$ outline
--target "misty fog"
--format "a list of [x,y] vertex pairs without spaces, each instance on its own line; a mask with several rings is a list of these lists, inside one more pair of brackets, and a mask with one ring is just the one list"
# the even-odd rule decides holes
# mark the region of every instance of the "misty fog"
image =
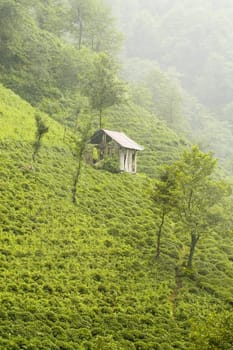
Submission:
[[[214,149],[220,157],[232,157],[233,105],[233,8],[233,2],[229,0],[222,1],[212,0],[199,1],[183,0],[107,0],[112,9],[113,14],[117,19],[118,28],[124,33],[125,40],[122,58],[124,64],[123,75],[127,80],[143,82],[145,86],[151,88],[151,83],[148,79],[154,71],[155,80],[153,84],[152,93],[157,89],[162,80],[168,79],[182,102],[178,114],[182,114],[178,119],[185,119],[191,129],[195,141],[199,142],[205,149]],[[168,92],[169,98],[174,95]],[[161,101],[161,93],[157,99]]]

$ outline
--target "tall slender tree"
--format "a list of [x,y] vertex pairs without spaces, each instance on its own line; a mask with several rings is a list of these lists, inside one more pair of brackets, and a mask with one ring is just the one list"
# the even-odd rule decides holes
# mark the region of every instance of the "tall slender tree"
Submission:
[[49,128],[44,122],[39,114],[35,114],[36,125],[36,129],[35,140],[33,144],[32,163],[32,165],[35,161],[37,155],[41,147],[41,145],[42,139],[47,132],[48,132]]
[[118,71],[118,67],[114,60],[108,55],[104,53],[97,54],[93,64],[93,68],[88,75],[84,76],[81,80],[81,87],[83,92],[89,99],[92,109],[98,112],[99,122],[99,128],[103,128],[103,114],[105,109],[119,103],[123,101],[125,96],[126,88],[125,84],[121,81],[119,79],[117,75]]
[[84,159],[84,155],[86,150],[87,145],[91,135],[91,120],[89,116],[88,117],[86,112],[86,117],[83,123],[79,127],[79,131],[76,139],[74,140],[75,144],[75,157],[76,167],[73,179],[72,192],[72,201],[75,205],[77,202],[76,196],[77,194],[77,186],[79,182],[81,173],[82,171]]
[[159,212],[160,222],[158,228],[157,235],[156,256],[155,254],[156,259],[159,259],[161,251],[161,239],[166,219],[170,212],[172,212],[173,208],[176,204],[177,201],[176,186],[175,180],[173,174],[169,171],[169,167],[165,167],[162,172],[159,178],[155,183],[155,186],[152,194],[152,198],[154,203],[157,208],[159,208]]
[[120,50],[122,40],[122,36],[115,28],[115,21],[111,14],[110,8],[101,0],[70,0],[71,10],[71,27],[70,29],[74,40],[77,44],[78,48],[87,47],[97,52],[104,51],[102,52],[114,53]]

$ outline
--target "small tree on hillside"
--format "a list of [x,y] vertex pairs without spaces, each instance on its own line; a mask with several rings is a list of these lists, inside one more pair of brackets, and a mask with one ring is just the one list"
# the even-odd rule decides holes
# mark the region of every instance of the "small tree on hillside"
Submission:
[[97,55],[92,68],[89,75],[81,78],[81,88],[85,96],[89,98],[91,108],[97,111],[99,119],[99,128],[101,129],[103,126],[103,113],[105,109],[119,103],[123,101],[125,90],[126,92],[125,84],[117,78],[117,73],[118,69],[116,64],[111,57],[104,53],[101,53]]
[[87,47],[97,52],[118,52],[121,46],[122,40],[122,35],[116,31],[115,26],[115,20],[111,13],[111,9],[104,4],[102,0],[69,0],[71,6],[70,10],[69,23],[72,27],[70,28],[74,38],[74,40],[77,35],[77,43],[79,50],[83,47]]
[[207,154],[200,151],[198,146],[194,146],[190,151],[185,151],[181,159],[164,168],[164,174],[156,182],[153,194],[153,199],[160,211],[160,216],[161,220],[157,236],[157,246],[156,257],[158,258],[160,254],[160,244],[162,232],[166,217],[171,211],[184,230],[190,234],[190,246],[187,266],[191,269],[196,246],[200,239],[206,234],[210,234],[212,231],[217,229],[217,225],[224,220],[222,210],[224,201],[231,193],[231,188],[226,182],[214,180],[212,176],[216,166],[216,161],[210,153]]
[[44,135],[48,132],[49,128],[44,122],[38,113],[35,115],[36,125],[36,129],[35,140],[33,144],[32,163],[34,163],[37,155],[41,146],[41,142]]
[[90,138],[91,134],[91,122],[88,118],[80,128],[79,126],[79,133],[76,140],[75,141],[75,160],[77,163],[75,172],[73,180],[72,193],[72,201],[75,205],[77,203],[76,198],[77,191],[77,187],[82,170],[84,158],[84,156],[88,142]]
[[231,193],[230,187],[226,182],[213,180],[212,176],[216,166],[216,161],[210,153],[207,154],[200,151],[199,146],[195,146],[189,151],[185,151],[181,159],[171,165],[169,169],[176,181],[176,189],[177,201],[174,210],[185,231],[189,232],[190,238],[190,248],[187,266],[191,269],[196,246],[200,239],[206,234],[210,233],[214,230],[221,219],[221,215],[216,215],[216,212],[223,202],[224,198],[228,197]]
[[160,222],[158,229],[157,236],[156,255],[156,259],[160,258],[160,254],[161,238],[166,218],[173,209],[177,201],[176,192],[176,187],[175,180],[173,174],[169,172],[169,167],[165,166],[163,171],[158,180],[156,181],[152,196],[153,201],[157,208],[159,208]]

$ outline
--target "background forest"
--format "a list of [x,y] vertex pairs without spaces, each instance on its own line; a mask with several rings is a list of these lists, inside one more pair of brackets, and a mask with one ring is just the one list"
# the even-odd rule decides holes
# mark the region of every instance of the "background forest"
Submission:
[[[232,143],[232,89],[232,50],[232,1],[146,0],[0,0],[0,306],[0,348],[6,350],[174,350],[228,350],[233,348],[233,304],[232,189],[233,156]],[[119,173],[112,159],[108,159],[97,169],[84,162],[90,136],[101,127],[124,132],[146,149],[138,155],[138,175]]]
[[[158,114],[167,120],[169,124],[177,129],[182,128],[189,133],[192,138],[200,143],[204,149],[213,149],[222,158],[228,159],[226,163],[232,168],[231,160],[232,156],[232,124],[233,110],[232,101],[233,85],[232,81],[233,73],[233,67],[232,58],[233,54],[232,1],[225,0],[220,2],[212,0],[198,1],[185,0],[165,1],[109,0],[115,15],[118,19],[119,28],[125,33],[125,48],[123,58],[125,63],[124,76],[130,80],[142,83],[151,99],[151,103]],[[141,98],[141,100],[145,103],[145,98]],[[136,97],[140,102],[140,97]]]

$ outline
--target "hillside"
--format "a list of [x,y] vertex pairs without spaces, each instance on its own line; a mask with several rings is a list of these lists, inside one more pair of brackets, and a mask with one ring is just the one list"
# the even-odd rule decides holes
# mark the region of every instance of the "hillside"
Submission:
[[167,127],[165,122],[161,121],[152,114],[143,108],[132,103],[131,104],[112,108],[107,114],[106,125],[113,129],[119,130],[123,131],[138,142],[138,143],[143,145],[145,149],[143,152],[139,152],[139,161],[138,168],[139,172],[143,172],[152,177],[154,177],[158,174],[158,170],[161,165],[173,161],[179,157],[183,150],[188,145],[188,141],[183,137],[178,135],[171,129]]
[[[150,198],[153,181],[145,175],[112,174],[85,166],[78,187],[78,202],[76,207],[71,202],[71,190],[75,161],[69,148],[63,141],[63,127],[43,114],[50,129],[44,140],[33,171],[29,167],[35,130],[34,109],[10,91],[0,86],[0,117],[1,121],[0,138],[0,165],[1,181],[0,186],[1,244],[1,277],[0,348],[6,350],[28,349],[32,350],[123,349],[141,350],[148,349],[170,350],[175,349],[191,349],[190,334],[198,319],[213,311],[222,311],[232,306],[233,251],[230,236],[227,231],[220,235],[215,233],[201,241],[195,257],[195,267],[192,273],[181,268],[187,252],[188,240],[171,219],[167,222],[162,244],[162,254],[159,263],[154,260],[158,219]],[[156,169],[160,163],[176,157],[184,143],[160,122],[152,120],[152,116],[135,107],[113,111],[107,124],[126,132],[147,148],[139,160],[140,169]],[[141,113],[145,114],[142,122],[138,117]]]

